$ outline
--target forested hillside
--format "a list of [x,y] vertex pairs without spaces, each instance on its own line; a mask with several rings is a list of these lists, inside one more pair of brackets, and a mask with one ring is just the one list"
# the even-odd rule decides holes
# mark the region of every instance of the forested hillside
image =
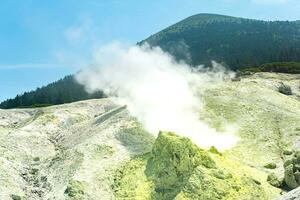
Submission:
[[[246,19],[220,15],[210,14],[199,14],[190,17],[162,31],[137,44],[149,43],[152,46],[159,46],[164,50],[172,54],[179,60],[184,60],[190,64],[194,65],[198,65],[202,64],[209,65],[212,59],[219,62],[233,70],[268,71],[288,73],[300,73],[300,21],[266,21]],[[86,92],[83,87],[74,81],[72,76],[68,76],[54,83],[52,83],[45,87],[39,88],[35,91],[27,92],[12,99],[6,100],[0,104],[0,108],[10,108],[40,106],[67,103],[87,99],[104,97],[101,92],[91,95]]]
[[38,88],[35,91],[27,92],[21,95],[17,95],[15,98],[6,100],[0,104],[0,108],[6,109],[10,108],[31,107],[36,107],[68,103],[76,101],[89,99],[94,98],[102,98],[104,93],[100,92],[90,94],[85,91],[83,86],[79,84],[74,80],[73,76],[69,75],[64,78],[50,84],[44,87]]
[[146,42],[153,46],[159,46],[164,50],[169,52],[179,59],[183,59],[194,65],[209,64],[212,59],[225,64],[230,68],[235,70],[246,67],[253,67],[272,62],[295,61],[300,61],[300,21],[266,21],[246,19],[212,14],[198,14],[190,17],[176,24],[171,26],[141,42],[140,45]]
[[300,74],[300,62],[274,62],[272,63],[267,63],[260,66],[256,67],[245,68],[240,71],[242,71],[247,72],[245,71],[258,72],[274,72],[283,73],[296,74]]

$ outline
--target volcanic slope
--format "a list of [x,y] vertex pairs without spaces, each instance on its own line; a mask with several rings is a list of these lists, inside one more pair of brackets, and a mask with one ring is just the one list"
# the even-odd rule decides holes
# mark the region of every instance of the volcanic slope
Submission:
[[[272,172],[281,180],[284,174],[283,162],[288,158],[287,152],[299,151],[300,127],[300,76],[270,73],[256,73],[257,74],[242,77],[240,81],[228,81],[222,84],[207,87],[199,98],[205,103],[199,117],[221,132],[229,129],[240,138],[238,144],[231,149],[220,154],[215,149],[205,150],[195,146],[192,141],[172,133],[161,133],[157,139],[145,131],[140,123],[127,111],[126,107],[115,105],[111,99],[90,100],[44,108],[0,110],[0,199],[100,199],[177,199],[273,199],[280,195],[281,189],[271,186],[266,179]],[[284,94],[278,91],[283,85],[291,88],[291,93]],[[158,176],[167,173],[173,173],[168,176]],[[207,184],[202,185],[204,179]],[[275,166],[270,168],[270,164]]]

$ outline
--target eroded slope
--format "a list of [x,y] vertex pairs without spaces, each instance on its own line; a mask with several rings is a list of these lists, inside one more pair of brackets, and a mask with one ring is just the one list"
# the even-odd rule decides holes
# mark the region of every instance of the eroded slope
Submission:
[[134,156],[143,154],[151,150],[152,136],[146,133],[136,121],[130,116],[125,108],[116,106],[108,99],[102,100],[92,100],[70,104],[45,108],[1,111],[0,134],[1,153],[0,176],[0,199],[8,199],[20,197],[26,199],[58,199],[75,198],[73,193],[69,192],[68,187],[75,187],[81,185],[84,190],[81,195],[80,199],[98,199],[100,195],[105,199],[114,199],[114,194],[110,186],[113,182],[112,175],[120,163],[129,159]]

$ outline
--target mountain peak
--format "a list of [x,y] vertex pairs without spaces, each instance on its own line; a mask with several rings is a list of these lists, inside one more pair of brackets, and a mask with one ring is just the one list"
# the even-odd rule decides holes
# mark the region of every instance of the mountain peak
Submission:
[[275,62],[300,61],[300,32],[299,34],[300,24],[298,21],[268,21],[249,19],[216,14],[203,13],[191,16],[155,34],[140,43],[146,42],[152,46],[158,46],[173,55],[176,59],[185,61],[193,65],[208,65],[213,60],[222,63],[232,69],[235,70],[248,67],[257,67],[266,63]]

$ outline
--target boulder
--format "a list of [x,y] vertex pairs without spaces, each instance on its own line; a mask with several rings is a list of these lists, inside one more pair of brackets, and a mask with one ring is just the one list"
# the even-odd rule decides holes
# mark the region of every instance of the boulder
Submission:
[[276,163],[270,162],[272,163],[266,163],[268,164],[264,165],[265,168],[270,169],[275,169],[277,167]]
[[289,189],[291,190],[297,188],[299,185],[300,187],[300,152],[298,151],[296,152],[295,152],[292,158],[285,161],[284,164],[284,181],[288,188]]
[[281,84],[278,88],[278,91],[283,94],[288,95],[292,95],[292,92],[291,87],[282,83]]
[[147,165],[146,172],[155,185],[155,191],[159,194],[164,195],[163,199],[170,199],[174,198],[179,191],[181,191],[182,187],[185,185],[197,166],[201,165],[207,168],[215,168],[216,164],[205,151],[200,149],[187,138],[178,136],[173,133],[167,132],[160,132],[153,146],[152,153],[152,157],[148,160]]
[[267,180],[269,184],[273,186],[278,188],[281,187],[282,183],[281,179],[280,181],[279,178],[273,173],[272,173],[268,175]]

